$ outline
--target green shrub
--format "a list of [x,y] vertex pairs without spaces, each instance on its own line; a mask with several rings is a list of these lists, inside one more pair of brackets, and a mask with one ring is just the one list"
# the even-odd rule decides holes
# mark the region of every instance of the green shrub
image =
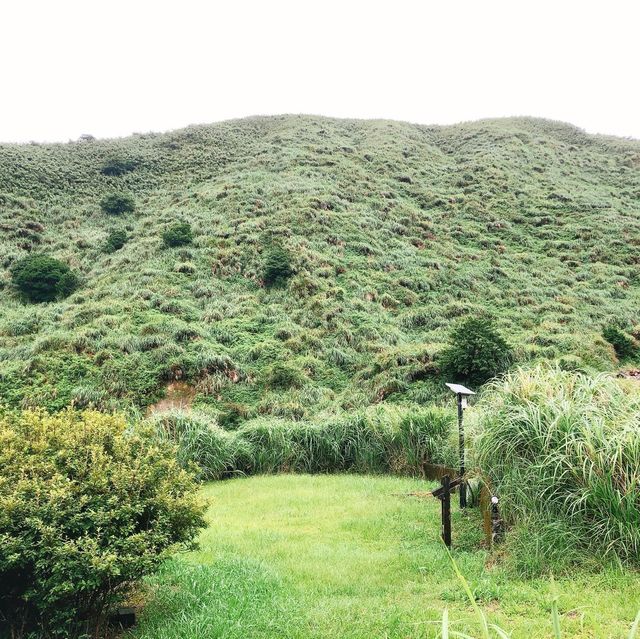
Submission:
[[597,561],[604,556],[640,563],[640,429],[640,394],[604,374],[593,376],[539,366],[529,370],[520,369],[507,374],[503,380],[492,384],[477,406],[480,411],[479,434],[475,444],[476,462],[493,491],[499,495],[503,514],[514,530],[508,537],[514,560],[522,572],[558,571],[574,562]]
[[268,247],[264,257],[263,270],[263,280],[266,286],[270,287],[284,284],[293,274],[291,255],[285,248],[279,245]]
[[136,163],[133,159],[115,158],[110,158],[106,160],[101,169],[101,174],[109,176],[119,176],[132,171],[136,168]]
[[12,279],[15,286],[32,302],[46,302],[65,297],[75,290],[78,285],[78,278],[65,263],[45,255],[31,255],[17,262],[12,269]]
[[193,240],[193,234],[190,223],[183,222],[181,223],[177,223],[171,226],[163,232],[162,237],[165,246],[170,247],[176,247],[191,244]]
[[0,618],[10,621],[14,635],[71,637],[93,633],[106,614],[124,600],[134,583],[157,567],[162,559],[178,547],[190,545],[203,522],[203,508],[192,474],[177,466],[174,446],[158,443],[149,430],[130,430],[122,417],[91,412],[68,411],[52,416],[40,411],[0,416]]
[[626,359],[634,357],[638,352],[639,347],[638,343],[634,338],[627,334],[615,325],[608,325],[603,329],[602,334],[605,340],[610,343],[613,347],[617,356],[621,359]]
[[507,369],[513,358],[513,353],[511,348],[493,326],[490,320],[478,318],[468,318],[452,331],[450,338],[451,345],[443,351],[440,357],[440,364],[442,372],[450,381],[466,383],[477,386],[502,373]]
[[122,230],[112,230],[109,234],[105,243],[104,251],[108,253],[112,253],[120,249],[124,246],[128,239],[126,231]]
[[112,193],[107,195],[101,200],[100,205],[103,211],[104,212],[111,215],[120,215],[126,213],[132,213],[135,209],[135,201],[131,195],[119,193]]

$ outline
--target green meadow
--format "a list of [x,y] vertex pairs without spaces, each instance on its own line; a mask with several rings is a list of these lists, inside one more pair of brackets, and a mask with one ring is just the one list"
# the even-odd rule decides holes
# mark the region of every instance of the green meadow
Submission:
[[[203,492],[210,501],[207,529],[200,535],[200,550],[174,558],[146,587],[148,601],[136,630],[126,639],[301,638],[343,637],[347,639],[436,637],[440,633],[443,610],[448,609],[451,630],[481,637],[481,629],[439,537],[440,505],[435,498],[411,495],[435,487],[435,483],[403,478],[341,475],[275,475],[208,483]],[[515,639],[553,637],[551,604],[555,592],[549,578],[518,579],[488,560],[488,553],[478,545],[482,538],[477,509],[463,515],[454,508],[454,558],[491,622],[504,629]],[[596,574],[578,572],[556,580],[561,626],[566,636],[592,638],[626,637],[640,605],[640,575],[610,568]]]

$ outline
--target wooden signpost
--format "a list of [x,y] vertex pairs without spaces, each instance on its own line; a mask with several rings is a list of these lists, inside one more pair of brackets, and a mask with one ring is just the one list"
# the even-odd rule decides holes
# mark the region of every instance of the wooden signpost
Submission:
[[451,491],[462,483],[462,478],[457,478],[452,481],[449,475],[444,475],[441,479],[441,487],[430,493],[441,501],[441,517],[442,521],[441,536],[446,546],[450,548],[452,543],[451,532]]

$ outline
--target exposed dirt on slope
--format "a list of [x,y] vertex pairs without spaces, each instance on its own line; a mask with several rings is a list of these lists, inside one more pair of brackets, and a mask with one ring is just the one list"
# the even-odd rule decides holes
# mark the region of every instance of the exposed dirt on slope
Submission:
[[165,391],[165,397],[154,404],[150,405],[147,409],[147,415],[151,415],[157,412],[161,412],[173,409],[190,409],[196,394],[196,389],[185,382],[178,381],[167,384]]

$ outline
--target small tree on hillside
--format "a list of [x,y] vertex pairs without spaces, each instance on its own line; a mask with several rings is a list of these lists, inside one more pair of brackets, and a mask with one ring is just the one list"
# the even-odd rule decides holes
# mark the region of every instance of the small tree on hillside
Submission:
[[65,263],[45,255],[31,255],[17,262],[12,269],[12,279],[15,286],[32,302],[46,302],[65,297],[75,290],[78,284],[78,278]]
[[264,260],[263,273],[263,278],[265,285],[269,287],[283,284],[290,278],[293,273],[291,262],[291,255],[285,248],[280,245],[275,245],[267,249]]
[[443,374],[453,381],[458,381],[477,386],[482,384],[501,373],[506,371],[513,359],[513,350],[497,331],[490,320],[478,318],[469,318],[464,321],[450,333],[450,346],[444,350],[440,357],[440,363]]
[[101,169],[101,174],[109,176],[119,176],[132,171],[136,168],[136,162],[130,159],[113,157],[106,160]]
[[120,193],[111,193],[103,198],[100,203],[102,211],[110,215],[121,215],[121,214],[133,212],[135,208],[135,202],[132,196]]

